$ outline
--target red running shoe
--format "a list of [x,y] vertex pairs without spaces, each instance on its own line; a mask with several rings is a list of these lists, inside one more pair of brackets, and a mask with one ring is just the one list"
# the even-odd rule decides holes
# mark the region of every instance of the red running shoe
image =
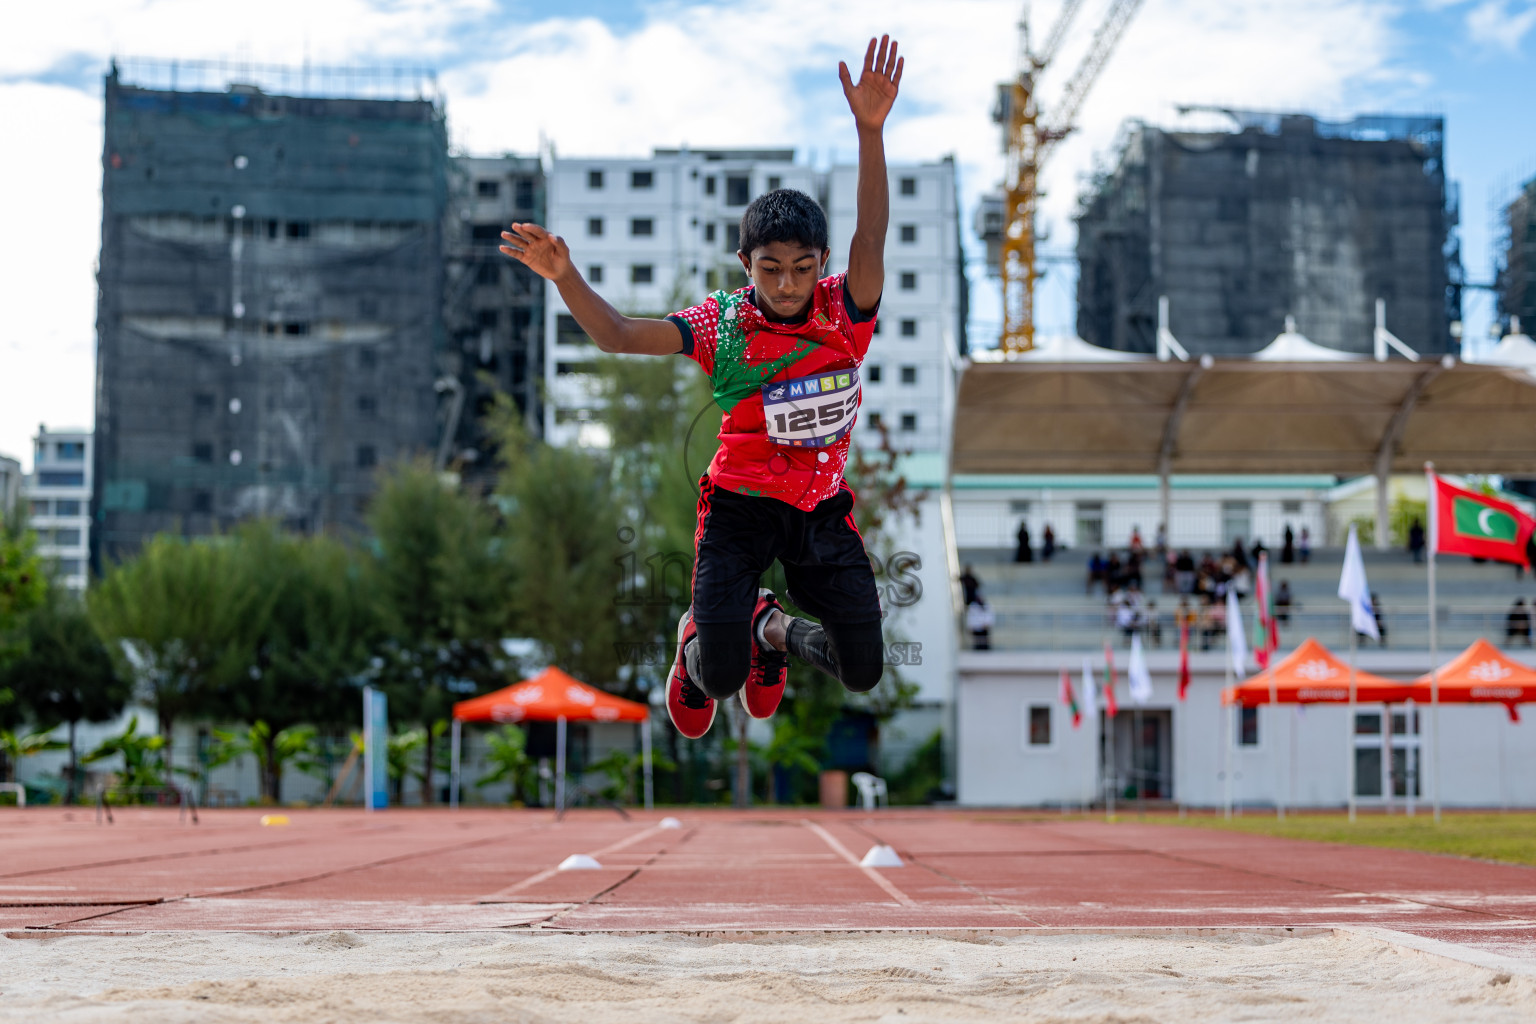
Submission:
[[774,609],[783,610],[773,593],[767,589],[760,589],[752,620],[753,628],[753,652],[748,678],[740,693],[742,705],[750,716],[757,719],[766,719],[774,714],[783,696],[787,675],[788,659],[786,654],[756,641],[756,627],[759,620]]
[[688,677],[684,650],[686,643],[696,635],[696,628],[693,622],[690,608],[682,614],[678,626],[678,644],[667,687],[667,709],[672,722],[682,735],[691,739],[698,739],[708,732],[715,717],[717,702],[709,696]]

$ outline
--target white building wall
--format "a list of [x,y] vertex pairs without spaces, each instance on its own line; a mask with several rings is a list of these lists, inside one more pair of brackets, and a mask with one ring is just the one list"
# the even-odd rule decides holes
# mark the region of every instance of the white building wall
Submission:
[[50,430],[41,425],[35,438],[34,469],[24,489],[29,513],[29,525],[38,536],[38,553],[55,566],[60,581],[70,589],[83,590],[87,585],[90,530],[90,500],[92,491],[93,433],[85,430]]

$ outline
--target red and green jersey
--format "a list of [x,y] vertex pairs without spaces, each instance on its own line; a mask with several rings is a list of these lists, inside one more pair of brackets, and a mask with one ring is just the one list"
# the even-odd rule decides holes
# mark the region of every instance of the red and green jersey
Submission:
[[717,290],[701,304],[668,316],[684,333],[684,353],[708,373],[715,402],[723,409],[718,448],[707,473],[717,486],[742,494],[778,499],[808,511],[840,489],[847,460],[854,414],[861,399],[858,372],[874,333],[874,314],[864,315],[848,299],[844,274],[819,280],[806,319],[792,323],[769,321],[754,304],[751,286],[732,293]]

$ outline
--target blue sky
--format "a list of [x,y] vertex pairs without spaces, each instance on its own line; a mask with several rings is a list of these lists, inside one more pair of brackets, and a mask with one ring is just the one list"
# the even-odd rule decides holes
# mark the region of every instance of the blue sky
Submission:
[[[1012,75],[1019,0],[829,0],[796,6],[725,0],[626,3],[600,0],[267,0],[259,5],[210,4],[203,0],[65,0],[29,9],[21,31],[0,35],[0,127],[11,159],[0,164],[0,218],[13,242],[0,252],[0,451],[29,460],[29,437],[41,420],[59,426],[91,423],[94,379],[94,265],[99,239],[101,76],[112,53],[165,58],[231,58],[270,63],[413,63],[439,70],[454,144],[470,152],[534,151],[544,137],[565,155],[645,153],[654,145],[793,145],[820,164],[853,156],[854,138],[835,76],[837,59],[856,60],[868,35],[891,30],[910,60],[887,140],[892,159],[931,160],[953,152],[960,162],[966,233],[976,197],[996,185],[1003,168],[989,114],[994,83]],[[1043,222],[1052,251],[1071,247],[1071,214],[1082,176],[1107,157],[1126,118],[1173,124],[1175,104],[1188,102],[1303,111],[1334,117],[1370,112],[1443,114],[1448,119],[1447,166],[1461,188],[1461,238],[1469,280],[1491,279],[1496,204],[1536,168],[1536,0],[1146,0],[1081,113],[1078,132],[1058,148],[1044,176]],[[1042,333],[1071,331],[1074,320],[1072,273],[1057,265],[1042,283],[1037,302]],[[1107,0],[1088,0],[1059,62],[1041,84],[1046,106],[1083,49]],[[975,272],[973,338],[985,342],[1000,322],[996,289]],[[1468,292],[1466,311],[1470,336],[1485,336],[1493,307],[1488,293]],[[1038,35],[1050,26],[1061,0],[1035,0],[1031,19]]]

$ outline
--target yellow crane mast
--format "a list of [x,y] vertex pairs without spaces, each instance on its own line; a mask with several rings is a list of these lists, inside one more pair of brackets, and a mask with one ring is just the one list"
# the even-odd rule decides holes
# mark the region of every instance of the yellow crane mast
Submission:
[[1035,347],[1034,292],[1037,275],[1035,220],[1040,169],[1053,147],[1074,129],[1074,121],[1088,91],[1143,0],[1111,0],[1088,50],[1065,87],[1053,116],[1043,120],[1037,101],[1036,84],[1056,56],[1082,0],[1067,0],[1042,49],[1037,53],[1031,49],[1027,3],[1019,24],[1020,42],[1019,70],[1013,82],[1000,85],[994,120],[1003,127],[1007,163],[1003,200],[1003,222],[999,256],[1004,308],[1001,348],[1009,354],[1027,351]]

